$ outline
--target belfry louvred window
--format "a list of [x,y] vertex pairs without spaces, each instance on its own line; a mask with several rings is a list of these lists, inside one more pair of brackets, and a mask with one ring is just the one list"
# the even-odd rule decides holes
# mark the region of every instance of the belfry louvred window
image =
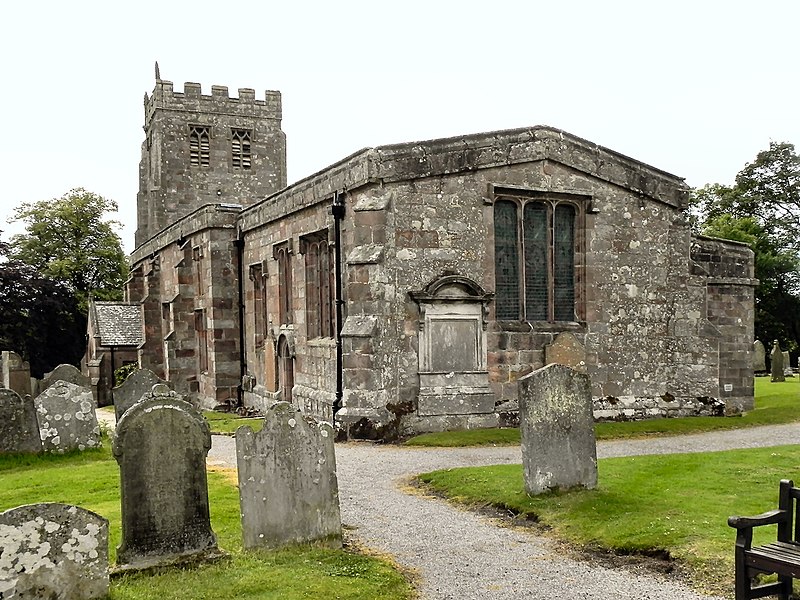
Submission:
[[495,312],[497,320],[556,321],[576,321],[576,302],[575,269],[577,207],[569,202],[535,200],[522,198],[495,200],[494,207],[495,260]]
[[206,167],[210,166],[210,141],[209,128],[205,126],[194,125],[190,125],[190,134],[189,138],[190,144],[190,164],[193,166]]
[[251,133],[249,130],[237,129],[233,129],[231,133],[231,155],[233,168],[238,169],[251,169]]

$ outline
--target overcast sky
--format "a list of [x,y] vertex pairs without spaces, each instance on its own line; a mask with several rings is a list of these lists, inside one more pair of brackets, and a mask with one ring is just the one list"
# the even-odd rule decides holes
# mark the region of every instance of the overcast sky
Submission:
[[384,2],[272,0],[230,2],[176,1],[102,2],[49,0],[6,3],[0,25],[2,136],[0,147],[0,230],[16,231],[5,219],[19,203],[57,197],[78,186],[118,201],[125,250],[132,251],[145,94],[154,88],[154,62],[158,60],[162,76],[182,92],[184,81],[199,82],[207,95],[213,84],[254,88],[260,99],[267,88],[282,91],[290,184],[364,147],[542,124],[557,127],[682,177],[692,186],[732,182],[736,173],[772,140],[800,144],[800,3],[796,0],[591,1],[415,0]]

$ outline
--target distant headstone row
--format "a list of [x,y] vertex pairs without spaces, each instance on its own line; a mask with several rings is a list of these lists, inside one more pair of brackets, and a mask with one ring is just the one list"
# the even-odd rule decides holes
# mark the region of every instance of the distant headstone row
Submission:
[[[17,391],[6,388],[0,389],[0,453],[13,453],[64,452],[100,446],[100,435],[91,388],[69,382],[79,380],[74,374],[80,372],[68,365],[62,365],[59,372],[66,378],[47,380],[43,391],[33,400],[30,395],[21,396]],[[8,363],[4,355],[4,368]]]

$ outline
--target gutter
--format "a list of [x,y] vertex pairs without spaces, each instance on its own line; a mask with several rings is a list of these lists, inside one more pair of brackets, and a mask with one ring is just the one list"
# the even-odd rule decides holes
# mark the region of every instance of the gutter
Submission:
[[336,389],[333,407],[333,418],[334,424],[336,415],[342,407],[343,391],[343,351],[341,335],[343,320],[343,307],[344,303],[342,285],[342,259],[341,236],[341,223],[345,215],[344,192],[335,191],[330,213],[334,219],[335,296],[336,322]]

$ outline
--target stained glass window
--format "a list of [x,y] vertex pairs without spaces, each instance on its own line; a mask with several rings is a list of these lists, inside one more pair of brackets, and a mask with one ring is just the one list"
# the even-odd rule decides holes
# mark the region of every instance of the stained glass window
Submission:
[[517,202],[510,200],[497,200],[494,205],[495,261],[495,315],[498,320],[557,321],[576,321],[575,300],[575,227],[577,211],[573,204],[534,200]]
[[495,203],[494,218],[495,242],[495,277],[496,281],[495,290],[496,318],[502,320],[515,320],[520,318],[519,266],[517,208],[515,203],[508,201],[499,201]]

